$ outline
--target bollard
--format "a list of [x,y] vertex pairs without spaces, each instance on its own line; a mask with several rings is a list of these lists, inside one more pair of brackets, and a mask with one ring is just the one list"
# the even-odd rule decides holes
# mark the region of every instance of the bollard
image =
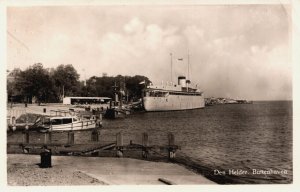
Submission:
[[74,132],[70,131],[72,132],[68,132],[68,144],[72,145],[73,143],[74,145]]
[[46,108],[43,108],[43,113],[46,113]]
[[51,157],[52,155],[51,150],[48,149],[46,145],[44,148],[44,152],[41,152],[40,155],[41,159],[40,168],[51,168],[52,166]]

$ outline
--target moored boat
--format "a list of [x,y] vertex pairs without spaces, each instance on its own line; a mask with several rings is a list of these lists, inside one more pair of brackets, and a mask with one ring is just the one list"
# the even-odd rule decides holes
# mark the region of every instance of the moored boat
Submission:
[[147,86],[144,90],[143,97],[143,104],[146,111],[163,111],[182,110],[191,109],[204,108],[205,105],[203,92],[198,89],[191,86],[191,82],[183,76],[178,76],[178,84],[156,85],[151,85]]
[[70,131],[81,130],[92,129],[97,127],[97,123],[96,119],[90,119],[84,120],[76,118],[78,117],[72,116],[65,117],[59,116],[50,117],[52,116],[48,117],[43,117],[38,120],[35,124],[34,126],[41,131]]

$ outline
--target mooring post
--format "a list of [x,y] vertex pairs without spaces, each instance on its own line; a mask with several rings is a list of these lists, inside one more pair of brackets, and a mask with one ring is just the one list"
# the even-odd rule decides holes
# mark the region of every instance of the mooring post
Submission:
[[168,136],[168,140],[169,146],[173,146],[175,142],[175,139],[173,134],[171,133],[169,133]]
[[51,143],[52,135],[52,133],[50,132],[45,132],[44,135],[44,144],[48,144]]
[[98,125],[101,129],[102,125],[102,114],[100,112],[99,117],[98,122],[99,120]]
[[143,158],[147,158],[148,156],[148,152],[149,154],[147,147],[149,143],[148,142],[148,134],[147,133],[143,133],[142,138],[142,143],[143,147],[142,156]]
[[119,132],[116,137],[116,141],[117,157],[123,157],[123,136],[121,132]]
[[26,114],[25,126],[25,130],[29,130],[28,119],[28,114]]
[[69,132],[68,133],[68,144],[70,145],[74,144],[74,133],[75,132],[71,131]]
[[15,131],[16,129],[16,117],[14,115],[12,118],[12,130]]
[[23,131],[22,133],[23,139],[23,143],[28,144],[29,142],[29,132],[27,131]]
[[46,131],[44,134],[44,144],[47,144],[48,140]]
[[48,143],[52,143],[52,132],[47,132],[48,136]]
[[174,146],[175,144],[175,138],[173,134],[171,133],[169,133],[168,136],[169,148],[168,146],[169,158],[171,160],[175,158],[175,152],[176,150]]
[[93,131],[91,133],[91,140],[97,142],[99,141],[99,134],[100,134],[98,130],[97,129],[96,127],[94,130],[93,128]]

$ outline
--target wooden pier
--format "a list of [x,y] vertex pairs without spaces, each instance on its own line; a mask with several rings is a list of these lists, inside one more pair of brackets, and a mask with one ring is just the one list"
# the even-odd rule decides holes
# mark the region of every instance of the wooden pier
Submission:
[[100,142],[100,128],[96,128],[91,131],[91,139],[89,143],[75,143],[75,131],[69,131],[66,136],[68,141],[64,143],[60,143],[52,140],[52,132],[47,132],[40,138],[43,138],[43,141],[38,143],[30,142],[30,131],[26,130],[22,132],[22,142],[7,142],[7,151],[10,152],[12,148],[18,148],[21,153],[34,153],[32,154],[40,153],[44,151],[44,149],[49,149],[53,155],[63,155],[90,156],[100,156],[108,152],[111,154],[115,154],[114,156],[122,158],[125,154],[127,155],[131,152],[139,152],[139,153],[143,159],[147,159],[151,155],[150,151],[151,152],[159,153],[163,151],[168,153],[167,157],[170,160],[176,159],[175,158],[176,151],[181,148],[175,144],[175,138],[173,134],[169,133],[166,139],[168,139],[168,145],[150,145],[149,137],[147,133],[142,133],[142,143],[134,143],[131,139],[129,143],[124,143],[123,136],[122,132],[117,133],[114,141],[107,143]]

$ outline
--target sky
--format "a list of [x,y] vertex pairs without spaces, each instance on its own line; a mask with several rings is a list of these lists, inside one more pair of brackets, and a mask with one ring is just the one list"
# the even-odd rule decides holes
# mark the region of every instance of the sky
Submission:
[[[106,72],[109,76],[122,75],[145,75],[155,84],[171,81],[171,60],[170,53],[172,53],[172,81],[176,82],[177,76],[182,75],[188,76],[194,85],[204,91],[206,97],[225,97],[237,99],[262,100],[292,100],[291,26],[291,8],[287,5],[140,5],[103,5],[101,6],[75,6],[9,7],[7,11],[7,69],[19,68],[23,70],[32,65],[39,62],[46,68],[56,67],[61,64],[72,64],[80,75],[81,80],[94,76],[101,76]],[[190,65],[190,75],[187,74],[188,57]],[[177,58],[183,58],[182,62]]]

